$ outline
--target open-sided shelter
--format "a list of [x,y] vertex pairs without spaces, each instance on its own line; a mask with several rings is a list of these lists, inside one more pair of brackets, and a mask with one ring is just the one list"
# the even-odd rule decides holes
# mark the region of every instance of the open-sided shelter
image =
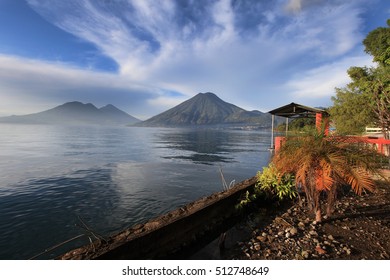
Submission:
[[325,129],[325,133],[328,134],[328,124],[327,120],[329,116],[328,112],[325,110],[311,107],[295,103],[290,103],[290,104],[280,107],[268,112],[272,115],[272,124],[271,145],[271,149],[274,149],[274,126],[275,116],[286,117],[286,134],[288,129],[288,122],[289,118],[316,118],[316,128],[321,129],[322,124],[324,120],[326,126]]

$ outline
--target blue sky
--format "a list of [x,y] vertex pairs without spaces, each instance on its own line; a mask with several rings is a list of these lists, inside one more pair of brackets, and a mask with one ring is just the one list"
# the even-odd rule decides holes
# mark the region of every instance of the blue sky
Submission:
[[372,66],[372,58],[365,53],[362,41],[368,32],[380,26],[386,26],[386,21],[390,16],[390,4],[388,0],[256,0],[66,0],[0,0],[0,116],[38,112],[71,101],[91,102],[100,107],[110,103],[137,117],[145,119],[163,111],[201,92],[214,92],[222,99],[248,110],[268,111],[291,102],[295,102],[311,106],[328,106],[332,104],[330,99],[335,93],[334,88],[344,86],[349,80],[345,70],[352,66]]

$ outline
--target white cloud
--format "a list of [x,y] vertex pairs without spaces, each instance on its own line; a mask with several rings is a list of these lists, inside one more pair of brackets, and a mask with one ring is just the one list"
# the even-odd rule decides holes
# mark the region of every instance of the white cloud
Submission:
[[291,12],[296,13],[301,11],[302,7],[302,0],[289,0],[285,6],[285,9],[289,12]]
[[2,101],[0,105],[0,115],[21,114],[34,113],[41,110],[45,110],[53,106],[57,106],[61,102],[66,102],[76,100],[84,102],[94,102],[97,106],[116,102],[118,106],[125,106],[129,113],[141,116],[152,114],[159,110],[158,106],[147,106],[152,98],[160,98],[161,91],[155,88],[132,81],[126,77],[119,75],[92,71],[80,69],[65,64],[57,63],[51,63],[35,60],[11,56],[0,55],[0,98]]
[[347,71],[351,66],[371,66],[373,65],[371,57],[366,56],[361,56],[357,57],[351,57],[335,62],[323,65],[319,67],[294,75],[284,86],[284,88],[288,89],[291,97],[302,99],[316,99],[325,97],[329,98],[335,94],[335,87],[344,87],[350,80]]
[[[164,95],[164,90],[178,91],[189,98],[199,92],[213,91],[228,101],[243,107],[267,101],[272,105],[271,94],[279,99],[294,95],[305,97],[314,90],[317,96],[328,96],[333,88],[344,81],[347,67],[342,66],[356,52],[363,36],[360,31],[362,25],[361,12],[367,1],[346,1],[298,0],[267,2],[254,2],[249,6],[259,13],[257,18],[252,14],[253,22],[242,23],[247,29],[238,26],[237,19],[245,18],[230,0],[195,2],[184,9],[181,1],[138,1],[134,0],[111,2],[83,0],[62,1],[58,0],[27,0],[36,11],[61,28],[85,40],[93,43],[106,55],[114,59],[119,64],[119,72],[116,77],[111,78],[114,84],[119,83],[125,88],[139,84],[149,88],[158,99],[148,99],[147,104],[164,107],[179,102],[183,97],[177,98]],[[107,3],[114,4],[110,8]],[[285,85],[281,92],[281,84]],[[306,75],[295,74],[300,72]]]
[[288,0],[284,7],[285,10],[290,13],[299,13],[303,11],[304,9],[312,6],[321,5],[325,4],[326,1],[322,0]]
[[162,96],[148,100],[148,103],[153,106],[161,108],[161,112],[162,112],[171,108],[175,106],[184,101],[185,101],[185,98],[181,98],[179,99],[176,97],[169,97]]

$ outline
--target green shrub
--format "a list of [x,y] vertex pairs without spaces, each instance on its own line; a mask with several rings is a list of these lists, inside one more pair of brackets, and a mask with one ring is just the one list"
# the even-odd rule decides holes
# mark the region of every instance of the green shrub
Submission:
[[287,199],[292,199],[297,196],[297,192],[295,186],[295,181],[293,175],[288,174],[281,176],[275,167],[271,163],[268,167],[264,167],[262,172],[257,172],[257,183],[255,187],[255,193],[264,193],[270,197],[277,197],[281,201]]
[[244,195],[237,206],[240,209],[261,197],[265,197],[269,199],[275,199],[275,198],[279,201],[296,198],[297,194],[294,176],[288,174],[288,175],[281,176],[275,167],[271,164],[267,167],[263,167],[263,171],[257,173],[257,182],[254,189],[253,194],[248,191]]

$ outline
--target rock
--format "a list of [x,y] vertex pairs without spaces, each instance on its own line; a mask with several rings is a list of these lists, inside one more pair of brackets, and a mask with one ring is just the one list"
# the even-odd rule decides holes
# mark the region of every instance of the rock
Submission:
[[305,224],[303,222],[299,222],[298,225],[299,228],[305,228]]
[[304,259],[308,259],[310,255],[309,252],[310,251],[302,251],[302,253],[301,254]]
[[295,236],[298,232],[297,228],[293,227],[292,227],[289,232],[290,232],[291,236]]
[[316,249],[316,251],[319,255],[323,255],[326,254],[326,251],[322,248],[320,246],[316,246],[315,251]]
[[279,231],[277,235],[278,236],[283,236],[284,234],[284,232],[283,231]]
[[286,238],[290,238],[291,234],[290,232],[287,232],[285,235]]
[[328,235],[327,238],[332,241],[334,240],[334,237],[332,235]]
[[264,243],[265,241],[266,243],[267,237],[265,236],[258,236],[255,238],[259,241]]
[[267,236],[267,234],[268,233],[264,232],[262,234],[263,237]]
[[343,247],[343,251],[345,251],[347,255],[350,255],[351,253],[351,249],[350,249],[347,247]]
[[308,232],[310,233],[309,234],[312,236],[318,236],[318,233],[316,231],[312,230]]

